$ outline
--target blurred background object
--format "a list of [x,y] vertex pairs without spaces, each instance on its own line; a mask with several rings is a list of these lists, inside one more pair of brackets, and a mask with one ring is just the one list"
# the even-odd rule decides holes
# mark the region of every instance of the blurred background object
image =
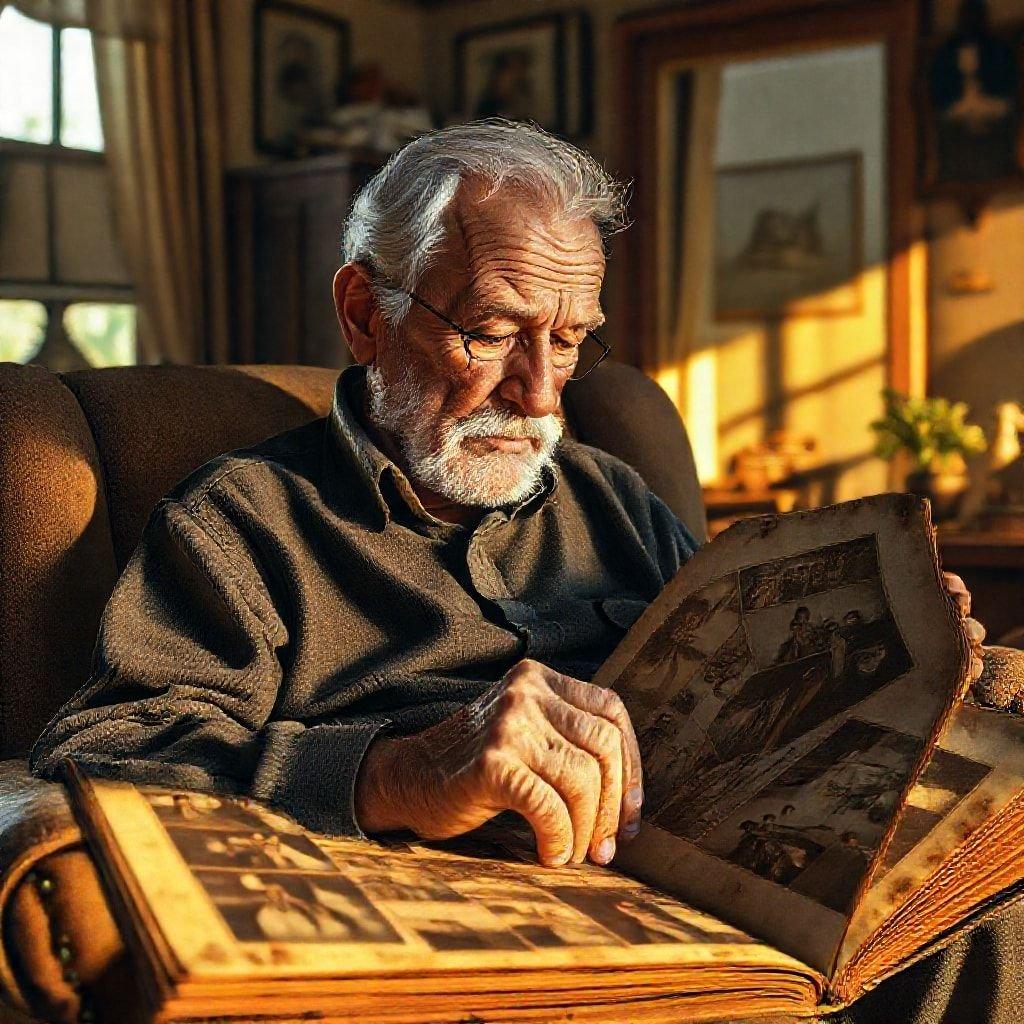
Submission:
[[956,518],[969,484],[966,459],[987,450],[987,441],[984,432],[978,425],[966,423],[968,408],[965,402],[952,403],[941,397],[912,398],[887,388],[884,392],[885,414],[870,425],[876,436],[875,454],[890,462],[902,457],[910,466],[905,479],[906,489],[932,501],[932,517],[937,522]]

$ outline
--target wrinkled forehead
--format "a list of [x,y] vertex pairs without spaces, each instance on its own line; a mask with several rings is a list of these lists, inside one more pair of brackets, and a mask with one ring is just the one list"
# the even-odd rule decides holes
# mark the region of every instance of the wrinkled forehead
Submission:
[[605,258],[599,231],[589,217],[565,216],[553,203],[512,188],[502,188],[491,194],[469,187],[457,195],[449,210],[445,257],[449,262],[460,313],[470,314],[482,311],[481,307],[529,308],[539,313],[570,306],[585,316],[599,313],[599,299],[605,271]]

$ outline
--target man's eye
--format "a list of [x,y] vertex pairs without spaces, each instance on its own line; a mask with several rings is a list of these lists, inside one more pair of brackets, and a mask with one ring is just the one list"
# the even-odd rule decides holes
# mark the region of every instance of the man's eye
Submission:
[[515,337],[514,332],[503,336],[488,334],[475,334],[469,336],[474,343],[480,344],[485,346],[498,347],[505,345]]
[[577,335],[551,335],[551,342],[552,346],[566,351],[578,348],[582,343],[584,335],[582,331]]

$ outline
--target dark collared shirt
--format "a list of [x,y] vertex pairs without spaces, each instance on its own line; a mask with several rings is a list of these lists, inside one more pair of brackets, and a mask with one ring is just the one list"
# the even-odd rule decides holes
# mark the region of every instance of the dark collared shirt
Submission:
[[516,507],[490,511],[473,527],[444,523],[425,511],[402,472],[374,445],[359,422],[365,372],[355,367],[340,376],[331,416],[207,463],[157,505],[104,613],[90,680],[49,724],[31,752],[33,770],[56,776],[65,757],[74,757],[94,774],[201,789],[248,794],[282,807],[314,830],[358,834],[353,808],[354,781],[367,746],[382,729],[407,734],[434,724],[486,690],[520,659],[528,657],[587,680],[696,546],[685,528],[629,467],[602,452],[565,439],[540,493]]

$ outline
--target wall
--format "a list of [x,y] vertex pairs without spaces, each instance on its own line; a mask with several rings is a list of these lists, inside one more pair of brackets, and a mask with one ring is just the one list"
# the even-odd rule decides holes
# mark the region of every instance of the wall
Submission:
[[[352,63],[381,62],[392,81],[418,94],[423,92],[424,23],[420,10],[403,0],[291,0],[299,5],[343,18],[349,22]],[[229,168],[243,167],[268,160],[253,147],[253,0],[218,0],[219,29],[224,43],[222,55],[222,76],[225,106],[225,160]]]

